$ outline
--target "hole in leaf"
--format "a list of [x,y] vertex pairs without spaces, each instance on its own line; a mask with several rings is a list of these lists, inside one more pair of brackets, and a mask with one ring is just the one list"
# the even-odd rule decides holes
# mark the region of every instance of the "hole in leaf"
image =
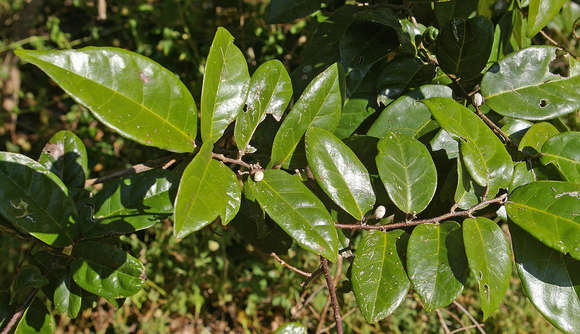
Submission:
[[547,99],[540,99],[539,106],[541,108],[545,108],[548,104],[548,103]]
[[243,112],[246,113],[248,111],[248,107],[247,104],[244,104],[243,108]]

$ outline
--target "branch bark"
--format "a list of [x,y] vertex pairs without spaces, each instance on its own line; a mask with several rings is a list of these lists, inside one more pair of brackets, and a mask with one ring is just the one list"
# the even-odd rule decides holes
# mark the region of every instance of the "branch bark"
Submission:
[[25,301],[16,311],[12,316],[7,324],[2,331],[1,334],[7,334],[11,332],[14,327],[18,322],[30,304],[37,293],[39,289],[34,289],[28,296]]
[[336,296],[335,285],[333,279],[330,274],[328,267],[328,263],[327,258],[321,257],[321,262],[327,284],[329,290],[330,298],[332,303],[337,332],[339,334],[343,334],[342,321],[339,309],[338,301]]
[[437,223],[444,220],[455,217],[472,217],[474,212],[488,205],[495,203],[503,203],[507,197],[507,194],[503,194],[493,199],[483,201],[480,203],[464,211],[452,212],[433,218],[418,220],[413,220],[385,225],[372,225],[350,224],[343,224],[335,223],[335,227],[343,229],[358,230],[379,230],[384,231],[430,223]]

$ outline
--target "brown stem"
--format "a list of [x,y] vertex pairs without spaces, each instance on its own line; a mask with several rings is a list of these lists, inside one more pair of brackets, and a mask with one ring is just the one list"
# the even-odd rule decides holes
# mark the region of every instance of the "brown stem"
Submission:
[[[335,327],[336,327],[336,321],[329,326],[321,330],[321,333],[330,332],[331,329]],[[342,318],[346,318],[352,314],[357,310],[356,306],[355,308],[353,308],[344,314]]]
[[271,252],[270,256],[271,256],[283,266],[299,274],[308,278],[312,276],[312,273],[309,273],[299,269],[289,264],[280,258],[275,252]]
[[472,325],[468,326],[465,326],[461,328],[457,329],[454,330],[449,333],[452,334],[457,333],[462,331],[467,332],[469,332],[469,329],[475,328],[479,325]]
[[497,135],[501,137],[507,144],[512,145],[513,145],[509,136],[484,114],[481,111],[478,106],[474,106],[477,114],[493,131]]
[[486,334],[486,333],[483,329],[481,324],[478,323],[474,317],[470,314],[468,310],[467,310],[460,304],[456,301],[453,301],[453,304],[460,310],[472,321],[475,326],[482,334]]
[[385,225],[370,225],[348,224],[343,224],[335,223],[335,227],[343,229],[358,230],[379,230],[384,231],[418,225],[432,223],[437,223],[444,220],[455,217],[471,217],[474,212],[490,204],[497,203],[503,203],[507,197],[507,194],[503,194],[493,199],[483,201],[480,203],[464,211],[452,212],[433,218],[418,220],[407,221]]
[[10,320],[4,328],[1,333],[2,334],[6,334],[10,333],[13,328],[18,322],[30,304],[37,293],[39,289],[34,289],[28,296],[25,301],[17,310],[12,316]]
[[444,308],[440,309],[448,314],[459,323],[462,327],[466,327],[466,326],[456,314]]
[[301,288],[306,289],[307,286],[314,280],[322,274],[323,270],[321,266],[318,267],[306,280],[301,283]]
[[105,176],[98,178],[88,179],[85,183],[85,187],[88,187],[92,185],[102,183],[113,180],[119,178],[125,177],[130,175],[142,173],[153,169],[160,168],[167,169],[176,162],[184,158],[184,155],[172,155],[158,159],[135,165],[127,169],[121,170]]
[[252,170],[256,168],[252,165],[247,163],[240,159],[234,159],[227,157],[224,155],[220,153],[212,153],[212,158],[221,161],[225,163],[229,163],[239,165],[246,168]]
[[[340,316],[338,301],[336,296],[335,285],[333,280],[330,275],[328,267],[328,263],[327,259],[321,256],[321,263],[329,291],[330,297],[332,303],[337,331],[338,334],[343,334],[342,323],[341,314]],[[338,267],[337,270],[338,272]]]
[[450,331],[439,309],[438,309],[436,310],[435,310],[441,324],[445,334],[450,334]]

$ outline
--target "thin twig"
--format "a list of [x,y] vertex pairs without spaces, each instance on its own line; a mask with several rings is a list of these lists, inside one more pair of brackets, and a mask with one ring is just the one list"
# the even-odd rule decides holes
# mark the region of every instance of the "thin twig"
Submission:
[[466,327],[466,326],[456,314],[444,308],[440,309],[448,314],[458,322],[462,327]]
[[[321,333],[328,332],[333,328],[336,327],[336,321],[329,326],[321,330]],[[347,312],[342,316],[342,319],[344,319],[351,315],[352,314],[357,310],[356,306],[355,308],[353,308]]]
[[470,313],[460,304],[456,301],[453,301],[453,304],[460,310],[472,321],[475,326],[482,334],[486,334],[482,327]]
[[85,183],[85,187],[88,187],[92,185],[102,183],[113,180],[119,178],[125,177],[130,175],[142,173],[153,169],[160,168],[167,169],[176,162],[184,158],[184,155],[172,155],[158,159],[135,165],[127,169],[121,170],[105,176],[98,178],[88,179]]
[[306,289],[307,286],[313,281],[321,275],[323,271],[322,266],[319,266],[311,275],[311,276],[301,283],[301,288]]
[[239,165],[246,168],[251,170],[254,169],[254,166],[248,163],[247,163],[240,159],[235,159],[229,158],[224,155],[220,153],[212,153],[212,158],[219,160],[225,163],[229,163]]
[[[467,332],[470,329],[475,328],[478,326],[476,325],[471,325],[469,326],[465,326],[461,328],[457,329],[454,330],[449,333],[452,334],[457,333],[463,331]],[[480,325],[483,326],[483,325],[484,324]]]
[[[333,308],[337,331],[338,334],[343,334],[342,323],[341,314],[340,316],[338,301],[336,295],[334,280],[331,278],[330,273],[328,267],[328,260],[321,256],[321,262],[328,288]],[[337,272],[339,269],[337,267]]]
[[437,309],[435,310],[441,324],[445,334],[450,334],[450,331],[439,309]]
[[322,330],[325,322],[326,315],[330,306],[331,302],[331,299],[329,295],[320,315],[318,319],[319,321],[315,333],[317,334],[321,333]]
[[484,114],[481,111],[478,106],[474,106],[477,114],[493,131],[497,135],[501,137],[507,144],[512,145],[513,145],[509,136]]
[[2,334],[6,334],[10,333],[13,328],[18,322],[30,304],[37,293],[38,289],[36,288],[29,294],[25,301],[17,310],[12,316],[10,320],[4,328],[1,333]]
[[452,212],[433,218],[418,220],[407,221],[385,225],[371,225],[349,224],[344,224],[334,223],[335,227],[343,229],[358,230],[379,230],[384,231],[401,228],[431,223],[437,223],[444,220],[455,217],[468,217],[472,216],[474,212],[488,205],[495,203],[503,203],[507,197],[507,194],[503,194],[493,199],[483,201],[480,203],[464,211]]
[[306,299],[302,298],[303,302],[301,300],[301,304],[300,304],[297,309],[292,316],[293,319],[297,319],[304,308],[310,304],[316,295],[322,291],[325,286],[326,285],[319,285]]
[[277,261],[283,266],[303,276],[307,277],[307,278],[312,276],[312,273],[309,273],[295,267],[289,264],[280,258],[275,252],[271,252],[270,256],[274,258]]
[[554,40],[546,33],[542,30],[539,30],[540,34],[547,40],[556,46],[561,48],[564,49],[563,47],[559,45],[559,43]]

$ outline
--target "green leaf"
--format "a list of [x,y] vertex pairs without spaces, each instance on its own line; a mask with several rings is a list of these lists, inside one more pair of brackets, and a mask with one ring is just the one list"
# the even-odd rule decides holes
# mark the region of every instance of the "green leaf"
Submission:
[[511,250],[502,230],[495,222],[483,217],[469,218],[463,222],[463,235],[465,250],[470,268],[473,275],[478,283],[481,303],[484,314],[484,321],[495,311],[499,308],[506,293],[508,288],[512,269],[511,262]]
[[400,229],[388,232],[374,231],[367,233],[361,241],[352,265],[351,274],[352,285],[359,309],[368,322],[375,323],[387,317],[402,303],[410,287],[410,283],[404,268],[406,247],[409,235]]
[[148,228],[173,214],[173,204],[180,176],[176,172],[160,169],[144,172],[106,184],[92,199],[91,205],[94,210],[92,221],[83,231],[86,236],[93,237],[116,234],[125,234]]
[[204,143],[214,143],[220,138],[227,127],[237,116],[242,109],[247,95],[249,76],[247,64],[244,55],[233,43],[234,37],[224,28],[218,27],[207,58],[203,82],[201,98],[201,135]]
[[541,122],[533,125],[528,129],[522,138],[518,146],[518,150],[532,155],[538,154],[541,150],[544,143],[549,139],[559,134],[559,131],[551,124],[547,122]]
[[515,164],[514,169],[512,180],[509,187],[510,191],[518,187],[534,182],[534,175],[530,169],[529,170],[526,161],[520,161]]
[[580,286],[578,279],[580,275],[580,263],[549,248],[515,225],[509,225],[514,249],[516,266],[525,293],[537,310],[553,325],[565,333],[571,334],[580,332],[580,297],[578,293]]
[[213,144],[206,143],[190,164],[186,168],[181,179],[175,202],[174,234],[177,239],[181,239],[193,232],[197,231],[211,223],[219,217],[224,226],[234,218],[240,208],[241,190],[236,175],[226,166],[220,162],[212,159]]
[[77,317],[81,309],[82,303],[82,291],[73,280],[72,276],[68,275],[60,280],[54,292],[53,298],[55,309],[58,313],[64,314],[73,319]]
[[307,131],[305,143],[307,160],[317,182],[328,196],[338,205],[358,220],[362,220],[365,214],[372,209],[376,199],[372,187],[368,171],[348,146],[343,143],[331,133],[322,129],[312,128]]
[[267,21],[268,24],[290,23],[294,20],[308,15],[321,8],[321,0],[297,0],[293,1],[279,0],[271,0]]
[[289,75],[281,62],[277,60],[271,60],[261,65],[252,75],[246,100],[246,110],[238,114],[235,127],[235,134],[236,144],[239,150],[243,153],[249,144],[256,129],[266,116],[266,114],[270,114],[279,122],[289,102],[292,95],[292,87]]
[[89,175],[87,152],[84,144],[81,139],[76,136],[73,132],[64,130],[56,133],[43,148],[41,155],[38,161],[48,169],[58,176],[71,191],[78,191],[84,189],[84,184],[86,179]]
[[460,146],[463,161],[473,179],[480,185],[489,187],[488,196],[495,196],[500,188],[507,188],[512,177],[513,167],[511,157],[502,143],[487,126],[472,112],[458,103],[450,99],[440,98],[432,98],[422,101],[428,106],[438,123],[453,136],[462,140]]
[[544,165],[551,164],[555,165],[566,181],[580,184],[580,132],[566,132],[552,137],[543,144],[541,151],[541,161]]
[[437,172],[433,161],[426,147],[420,142],[407,135],[391,132],[378,142],[378,148],[379,152],[376,158],[376,162],[380,177],[388,193],[390,198],[399,209],[407,213],[418,213],[424,210],[430,202],[434,195],[437,185]]
[[444,129],[440,129],[430,142],[432,152],[433,151],[444,150],[448,159],[450,160],[459,157],[459,143],[453,138],[451,134]]
[[454,201],[458,208],[463,209],[467,209],[474,206],[480,202],[483,196],[485,189],[475,183],[470,176],[464,164],[458,159],[456,167],[457,173],[457,184],[454,196]]
[[492,47],[494,35],[492,22],[488,19],[482,16],[478,16],[466,20],[458,18],[453,19],[441,29],[441,32],[437,39],[437,57],[440,65],[444,71],[455,75],[465,80],[473,78],[480,74],[481,70],[486,66]]
[[271,159],[268,168],[277,165],[288,166],[293,152],[308,128],[313,127],[321,128],[332,131],[336,128],[340,120],[342,105],[342,100],[338,64],[333,64],[315,78],[311,82],[283,121],[274,139]]
[[23,155],[5,152],[0,152],[0,214],[20,230],[30,234],[42,241],[54,247],[64,247],[71,244],[76,237],[78,232],[75,222],[77,215],[74,204],[68,196],[68,191],[62,181],[45,167]]
[[17,276],[13,283],[13,291],[16,292],[26,289],[30,289],[39,288],[46,286],[49,282],[47,278],[43,275],[38,267],[33,265],[26,265],[20,269]]
[[97,119],[120,134],[141,144],[179,152],[190,152],[194,150],[197,127],[197,113],[194,100],[184,84],[171,72],[150,59],[135,53],[116,48],[89,47],[77,50],[53,51],[41,51],[19,50],[15,52],[23,60],[33,63],[48,75],[75,100],[89,109]]
[[568,253],[576,259],[580,259],[580,216],[577,212],[580,205],[580,185],[571,183],[552,181],[540,181],[525,185],[514,190],[510,195],[506,207],[509,218],[518,225],[548,246],[564,254]]
[[73,275],[74,282],[79,285],[82,289],[107,299],[114,299],[132,296],[140,290],[146,279],[144,266],[134,257],[120,249],[102,242],[92,241],[88,241],[77,244],[73,250],[72,255],[74,259],[71,266]]
[[375,80],[377,89],[384,95],[389,98],[395,98],[399,96],[409,88],[422,83],[429,83],[435,74],[435,68],[431,65],[426,65],[416,57],[401,57],[389,62],[378,75],[378,76]]
[[557,57],[557,48],[550,46],[535,46],[524,49],[505,58],[487,72],[483,78],[481,85],[481,89],[488,105],[496,112],[505,116],[530,120],[543,120],[556,118],[580,109],[580,74],[570,70],[571,74],[567,76],[561,76],[550,72],[550,65]]
[[307,250],[323,256],[333,262],[337,260],[338,250],[338,237],[332,218],[320,200],[297,178],[281,170],[266,170],[262,181],[256,182],[256,197],[260,205],[272,219],[302,247]]
[[46,307],[38,298],[34,298],[30,306],[26,310],[14,332],[14,334],[33,334],[37,333],[44,334],[50,334],[54,333],[55,327],[54,322]]
[[307,329],[303,324],[296,322],[289,322],[291,323],[286,323],[280,326],[274,333],[275,334],[307,334]]
[[399,98],[387,106],[370,128],[366,135],[382,138],[389,132],[396,132],[416,137],[420,132],[431,121],[431,115],[428,108],[418,101],[426,98],[437,97],[452,97],[452,91],[449,87],[440,85],[424,85],[406,95]]
[[447,306],[461,293],[468,271],[468,266],[463,243],[460,225],[453,221],[447,221],[441,224],[425,224],[417,226],[413,231],[409,240],[407,251],[407,269],[410,281],[422,300],[427,311]]
[[565,0],[530,0],[529,6],[528,19],[528,27],[527,36],[531,38],[535,36],[544,27],[556,16],[562,7],[567,1]]
[[350,137],[364,121],[376,112],[377,110],[375,106],[371,104],[369,95],[363,94],[359,97],[357,92],[355,97],[348,98],[343,107],[339,124],[334,131],[334,133],[338,138],[343,139]]

